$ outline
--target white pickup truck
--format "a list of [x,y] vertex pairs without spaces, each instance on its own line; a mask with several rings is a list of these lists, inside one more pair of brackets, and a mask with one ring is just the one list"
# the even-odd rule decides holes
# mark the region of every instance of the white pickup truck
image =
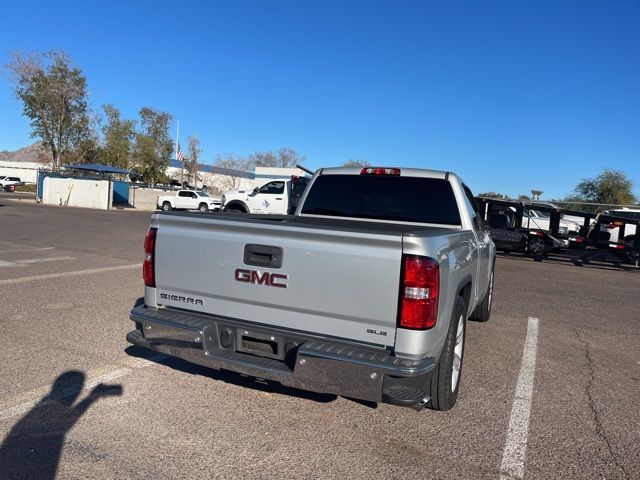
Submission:
[[24,184],[19,177],[4,176],[0,176],[0,191],[6,190],[7,191],[14,191],[16,186],[20,186]]
[[226,192],[222,197],[222,210],[226,212],[234,212],[264,214],[282,214],[293,213],[301,196],[309,182],[309,177],[293,176],[289,179],[271,181],[259,187],[256,187],[252,190],[237,190]]
[[221,200],[211,197],[206,193],[202,191],[186,190],[179,190],[170,194],[157,196],[157,208],[167,211],[174,210],[197,210],[201,212],[216,211],[221,209]]

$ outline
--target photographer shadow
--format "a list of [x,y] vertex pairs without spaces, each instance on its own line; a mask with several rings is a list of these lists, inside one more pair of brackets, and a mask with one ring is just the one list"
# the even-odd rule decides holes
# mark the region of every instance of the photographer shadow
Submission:
[[84,388],[85,374],[79,371],[67,371],[59,376],[54,382],[48,395],[40,400],[34,407],[21,418],[11,430],[0,447],[0,479],[35,479],[50,480],[55,479],[66,435],[92,404],[101,398],[109,396],[118,396],[122,394],[122,386],[98,384],[85,398],[74,405]]

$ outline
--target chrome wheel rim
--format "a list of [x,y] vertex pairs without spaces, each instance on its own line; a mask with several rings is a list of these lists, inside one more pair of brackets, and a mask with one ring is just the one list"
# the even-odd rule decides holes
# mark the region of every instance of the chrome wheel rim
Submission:
[[460,374],[463,351],[464,335],[464,319],[462,314],[461,314],[458,322],[456,336],[456,341],[454,349],[454,353],[452,365],[451,392],[454,392],[457,386],[459,379]]

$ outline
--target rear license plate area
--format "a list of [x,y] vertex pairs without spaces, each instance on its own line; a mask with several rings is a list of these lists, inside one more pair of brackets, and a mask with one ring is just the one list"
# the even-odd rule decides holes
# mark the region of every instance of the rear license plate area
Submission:
[[236,346],[236,351],[264,357],[282,360],[284,359],[284,348],[283,341],[280,337],[272,335],[240,329],[236,330],[237,337]]

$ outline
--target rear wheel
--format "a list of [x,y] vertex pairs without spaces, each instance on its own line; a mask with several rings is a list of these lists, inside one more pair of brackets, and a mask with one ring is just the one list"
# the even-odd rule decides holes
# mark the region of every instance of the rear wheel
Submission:
[[168,211],[172,210],[172,207],[170,203],[170,202],[165,201],[162,205],[162,210],[164,211]]
[[427,406],[435,410],[449,410],[455,405],[459,389],[463,362],[464,344],[466,329],[466,306],[463,297],[458,296],[455,304],[444,347],[439,362],[431,379],[431,398]]
[[491,273],[489,285],[488,289],[484,297],[480,303],[476,307],[472,314],[471,313],[470,319],[474,321],[485,322],[489,320],[491,312],[493,292],[494,280],[494,272],[492,271]]
[[205,213],[209,210],[207,205],[203,203],[199,205],[198,210],[200,212]]

